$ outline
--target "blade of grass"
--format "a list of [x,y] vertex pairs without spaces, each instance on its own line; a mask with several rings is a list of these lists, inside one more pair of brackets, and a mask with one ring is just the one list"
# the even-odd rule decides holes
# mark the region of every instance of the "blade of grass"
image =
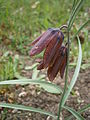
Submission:
[[70,15],[69,22],[71,18],[74,10],[77,3],[77,0],[73,0],[72,10]]
[[87,105],[80,110],[78,111],[81,113],[90,108],[90,104]]
[[76,4],[76,1],[78,0],[73,0],[72,11],[73,11]]
[[79,33],[90,21],[90,19],[86,21],[79,29],[74,35],[72,39],[73,40]]
[[[13,85],[18,84],[22,85],[29,84],[33,84],[31,85],[36,84],[42,86],[44,88],[43,86],[47,86],[49,88],[47,89],[52,89],[50,90],[54,92],[52,93],[57,93],[58,94],[62,93],[62,89],[58,86],[52,83],[48,82],[44,80],[38,80],[40,79],[35,80],[29,79],[20,79],[16,80],[12,80],[4,81],[0,82],[0,85]],[[47,91],[49,92],[51,91]],[[46,89],[45,88],[45,90],[46,90]]]
[[68,30],[70,31],[71,28],[76,17],[79,11],[83,5],[85,0],[80,0],[77,4],[73,11],[73,12],[69,20],[68,25]]
[[[87,105],[77,112],[80,113],[81,113],[85,111],[90,108],[90,104]],[[74,117],[72,115],[67,118],[64,119],[66,120],[70,120]]]
[[23,105],[19,105],[6,103],[0,102],[0,107],[10,108],[13,109],[24,110],[34,112],[40,113],[46,115],[48,115],[56,119],[56,116],[55,115],[51,113],[38,108],[30,107],[25,106]]
[[63,107],[70,93],[76,82],[80,69],[82,58],[82,51],[80,42],[79,37],[77,37],[78,39],[79,48],[79,52],[78,59],[75,71],[69,86],[68,85],[68,89],[65,94],[62,101],[61,106]]
[[[62,107],[72,113],[74,117],[75,117],[79,120],[84,120],[84,119],[80,114],[70,107],[66,106],[64,106]],[[67,120],[68,120],[68,119],[67,118]]]
[[37,79],[39,73],[39,69],[38,71],[36,67],[33,69],[32,78],[33,79]]

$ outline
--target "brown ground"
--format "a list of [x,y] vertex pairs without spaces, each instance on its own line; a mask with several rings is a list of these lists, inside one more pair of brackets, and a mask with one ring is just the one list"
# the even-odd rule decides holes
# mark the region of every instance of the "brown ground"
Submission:
[[[27,86],[21,86],[15,85],[17,86],[12,86],[4,90],[2,91],[4,92],[0,92],[0,101],[12,103],[21,104],[29,106],[32,106],[37,108],[39,107],[47,111],[49,111],[53,113],[57,114],[59,100],[61,96],[52,94],[46,92],[42,89],[41,89],[37,86],[25,85]],[[76,83],[73,91],[73,95],[70,95],[68,100],[67,103],[68,106],[72,106],[72,108],[76,109],[76,110],[81,108],[89,103],[90,103],[90,69],[85,69],[87,70],[81,70],[81,71],[78,78],[77,83]],[[42,115],[38,113],[34,113],[25,111],[15,110],[9,109],[3,108],[5,109],[1,109],[0,120],[53,120],[52,118],[45,115]],[[59,75],[54,82],[59,85],[63,86],[64,82],[64,80],[60,80]],[[87,111],[83,113],[83,115],[85,118],[85,120],[90,120],[90,110]],[[27,71],[23,71],[23,75],[28,77],[29,79],[31,76],[31,75],[30,71],[26,72]],[[70,115],[71,114],[66,111],[64,111],[63,114],[64,117],[68,115]],[[72,75],[73,74],[73,70],[70,70],[70,79]],[[45,71],[44,71],[45,73],[47,72]],[[23,93],[23,95],[20,94]],[[75,118],[73,119],[75,120]],[[27,65],[27,62],[26,63]]]

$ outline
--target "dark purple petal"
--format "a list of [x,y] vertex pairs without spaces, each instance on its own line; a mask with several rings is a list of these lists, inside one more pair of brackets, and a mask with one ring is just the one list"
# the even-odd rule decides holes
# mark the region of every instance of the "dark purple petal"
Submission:
[[54,56],[50,64],[51,67],[55,62],[59,55],[63,53],[62,52],[65,48],[66,47],[62,45],[57,51]]
[[53,81],[54,79],[53,75],[52,74],[52,67],[49,67],[47,73],[47,75],[50,81]]
[[44,60],[44,67],[47,67],[49,63],[53,56],[53,49],[57,41],[57,37],[58,33],[56,35],[51,41],[48,45],[44,53],[43,62]]
[[59,48],[60,48],[63,41],[62,37],[60,32],[59,31],[58,35],[56,35],[54,39],[50,42],[45,51],[43,61],[44,59],[44,67],[47,67],[50,63],[52,60],[53,59],[54,59],[55,54],[57,54]]
[[49,43],[53,38],[55,35],[56,37],[56,35],[59,30],[48,29],[47,31],[49,32],[45,32],[48,34],[43,35],[40,39],[33,47],[30,52],[30,56],[34,56],[34,55],[38,54],[43,51],[43,50]]
[[62,67],[60,71],[60,75],[63,80],[64,73],[66,66],[66,62]]
[[50,36],[52,37],[48,37],[45,39],[44,40],[42,36],[41,40],[37,43],[36,43],[32,49],[31,48],[30,55],[33,56],[35,55],[38,54],[43,51],[43,50],[49,43],[53,38],[55,35],[56,34],[52,35]]
[[49,80],[54,80],[54,79],[56,76],[60,68],[63,58],[64,57],[60,54],[57,58],[53,65],[48,68],[48,76]]
[[66,65],[67,59],[67,48],[65,48],[63,61],[62,62],[60,69],[60,74],[61,78],[63,78]]
[[39,70],[44,69],[43,62],[44,61],[41,61],[37,68],[37,70]]
[[36,44],[41,38],[41,37],[47,33],[47,31],[42,34],[31,43],[30,46],[32,46]]
[[61,79],[62,78],[63,78],[64,73],[66,65],[66,61],[67,57],[66,54],[67,56],[66,52],[67,54],[67,48],[64,46],[63,46],[60,48],[55,60],[51,62],[53,63],[49,66],[47,74],[48,74],[49,81],[50,80],[54,80],[54,79],[60,70]]

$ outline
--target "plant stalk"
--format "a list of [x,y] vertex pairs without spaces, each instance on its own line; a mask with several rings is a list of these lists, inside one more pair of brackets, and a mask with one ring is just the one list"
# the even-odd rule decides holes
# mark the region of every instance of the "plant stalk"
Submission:
[[60,116],[60,113],[62,109],[62,104],[63,98],[65,94],[67,88],[68,76],[68,72],[69,64],[69,60],[70,46],[70,41],[69,34],[69,30],[67,28],[68,38],[68,44],[67,57],[66,70],[65,75],[65,79],[64,90],[59,104],[59,108],[57,120],[59,120]]

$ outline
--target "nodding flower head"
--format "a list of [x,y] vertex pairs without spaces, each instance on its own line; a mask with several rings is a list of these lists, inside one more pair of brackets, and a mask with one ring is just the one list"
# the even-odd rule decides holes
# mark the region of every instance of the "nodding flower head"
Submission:
[[[30,56],[33,56],[40,53],[41,52],[50,45],[51,47],[53,47],[53,46],[56,42],[60,42],[61,44],[59,45],[61,45],[64,38],[64,37],[61,31],[59,30],[61,29],[56,28],[58,29],[49,28],[48,30],[41,35],[35,40],[30,44],[33,45],[34,45],[30,52]],[[53,44],[51,45],[49,44]]]
[[46,68],[48,68],[48,71],[47,72],[49,80],[54,80],[54,79],[56,76],[58,72],[59,71],[60,71],[60,75],[62,79],[63,77],[66,65],[66,58],[67,58],[66,56],[67,50],[66,46],[62,46],[62,44],[64,37],[63,33],[61,32],[59,28],[49,28],[48,30],[41,35],[35,40],[30,44],[33,45],[32,49],[30,51],[30,56],[33,56],[40,53],[41,52],[45,49],[44,56],[43,54],[43,59],[40,63],[37,69],[40,70]]

